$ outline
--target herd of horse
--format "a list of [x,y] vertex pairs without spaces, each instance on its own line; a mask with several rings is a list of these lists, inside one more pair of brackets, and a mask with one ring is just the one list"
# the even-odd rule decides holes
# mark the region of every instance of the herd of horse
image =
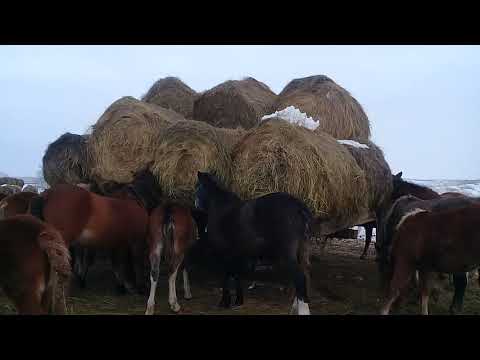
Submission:
[[[0,286],[20,314],[66,313],[66,299],[71,273],[81,287],[85,287],[88,270],[95,260],[96,251],[102,250],[108,253],[119,292],[148,294],[145,315],[153,315],[161,262],[168,266],[169,307],[175,313],[181,310],[176,291],[177,272],[182,272],[184,298],[192,298],[189,276],[190,266],[189,255],[197,248],[205,249],[221,271],[222,295],[218,306],[226,308],[242,306],[244,302],[244,283],[259,260],[282,269],[295,291],[290,314],[310,315],[310,259],[313,215],[303,202],[286,193],[274,193],[244,202],[235,194],[225,189],[212,174],[199,172],[195,193],[195,208],[164,202],[153,175],[147,169],[134,174],[131,184],[106,183],[100,184],[55,185],[41,193],[21,192],[7,196],[0,200]],[[417,274],[422,314],[428,314],[428,302],[434,278],[452,274],[455,290],[450,310],[453,314],[461,311],[469,272],[480,266],[480,200],[455,193],[439,194],[428,188],[405,181],[400,173],[392,176],[393,191],[388,203],[378,211],[376,221],[358,225],[366,228],[366,243],[360,258],[364,259],[371,242],[373,227],[377,229],[375,245],[378,268],[387,296],[379,313],[386,314],[407,295]],[[234,280],[235,296],[232,302],[229,283]]]

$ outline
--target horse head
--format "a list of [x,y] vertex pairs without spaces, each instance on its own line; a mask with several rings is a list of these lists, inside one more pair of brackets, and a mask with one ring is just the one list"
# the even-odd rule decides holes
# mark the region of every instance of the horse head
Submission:
[[155,177],[148,167],[134,173],[133,174],[133,181],[130,185],[133,190],[138,197],[144,202],[146,207],[149,211],[156,207],[161,200],[162,194],[158,184]]

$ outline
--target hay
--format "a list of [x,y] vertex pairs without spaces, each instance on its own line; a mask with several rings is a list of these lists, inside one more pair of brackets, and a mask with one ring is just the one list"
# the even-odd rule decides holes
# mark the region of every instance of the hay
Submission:
[[352,139],[364,141],[368,140],[370,136],[370,126],[368,118],[361,106],[350,94],[350,93],[326,76],[320,75],[291,80],[278,96],[275,106],[275,110],[281,110],[289,106],[294,106],[313,118],[320,123],[316,131],[321,132],[325,132],[337,139]]
[[96,182],[113,181],[120,183],[128,183],[133,180],[132,173],[144,169],[153,159],[154,149],[158,146],[164,129],[171,123],[184,120],[183,116],[173,111],[139,101],[131,97],[126,97],[117,101],[109,107],[92,128],[92,133],[89,145],[93,160],[92,175]]
[[9,185],[15,185],[21,187],[25,186],[24,185],[24,181],[21,179],[9,177],[0,177],[0,185],[8,184]]
[[226,146],[225,131],[221,136],[217,129],[203,122],[192,120],[185,120],[174,123],[165,129],[160,144],[156,147],[154,155],[154,163],[150,168],[157,178],[164,196],[168,199],[183,205],[190,206],[194,205],[194,195],[198,171],[206,171],[215,174],[226,187],[231,183],[231,159]]
[[393,189],[391,170],[384,157],[384,155],[381,149],[371,141],[364,142],[369,148],[367,149],[359,148],[352,146],[344,145],[355,159],[358,165],[364,172],[367,185],[367,190],[366,194],[367,198],[368,206],[371,211],[375,211],[389,200],[391,194]]
[[164,108],[173,110],[182,115],[188,119],[193,119],[193,109],[194,101],[197,97],[197,93],[176,77],[166,77],[155,82],[148,91],[141,99],[144,102],[155,104]]
[[61,183],[75,184],[81,182],[88,182],[90,177],[90,168],[91,160],[87,146],[89,135],[80,135],[69,133],[65,133],[48,146],[42,160],[43,166],[43,173],[45,181],[51,186]]
[[277,96],[264,84],[252,78],[248,78],[238,81],[227,81],[201,94],[195,101],[193,115],[194,119],[206,122],[216,127],[233,128],[241,127],[245,129],[250,129],[259,123],[261,117],[272,112],[273,106]]
[[230,154],[238,142],[246,135],[247,131],[241,128],[232,129],[224,128],[215,128],[215,130],[227,152]]
[[293,125],[276,117],[263,122],[256,128],[249,131],[237,145],[232,153],[233,163],[233,189],[244,199],[250,199],[273,192],[286,192],[302,200],[313,212],[315,216],[321,219],[353,218],[366,207],[364,196],[366,189],[366,183],[364,175],[347,149],[326,133],[317,133],[302,127]]

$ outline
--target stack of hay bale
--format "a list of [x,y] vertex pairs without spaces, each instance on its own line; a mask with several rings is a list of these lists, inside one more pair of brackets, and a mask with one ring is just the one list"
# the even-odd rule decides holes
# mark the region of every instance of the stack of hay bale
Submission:
[[[57,155],[51,144],[44,158],[45,180],[62,178],[64,182],[113,181],[126,184],[131,181],[133,173],[147,167],[153,172],[166,199],[188,206],[193,206],[197,171],[205,171],[215,174],[223,184],[244,199],[254,198],[271,192],[282,191],[292,194],[305,202],[321,222],[320,234],[328,234],[370,219],[391,192],[391,174],[382,152],[370,139],[370,124],[361,106],[348,92],[325,75],[292,80],[278,96],[268,86],[252,78],[235,81],[227,81],[199,95],[177,78],[159,79],[140,100],[130,97],[124,97],[113,103],[92,127],[90,134],[82,136],[72,134],[66,139],[61,138],[55,143],[71,143],[70,148]],[[292,106],[311,117],[316,124],[315,131],[294,124],[277,115],[262,121],[263,116]],[[45,157],[54,160],[64,171],[60,176],[51,170]]]

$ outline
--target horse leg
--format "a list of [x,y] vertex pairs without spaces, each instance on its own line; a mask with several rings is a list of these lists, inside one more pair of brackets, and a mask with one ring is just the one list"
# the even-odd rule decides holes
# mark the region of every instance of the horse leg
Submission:
[[309,304],[309,298],[307,289],[308,287],[307,275],[305,269],[299,265],[295,259],[291,259],[287,265],[289,273],[293,279],[294,284],[295,288],[295,295],[291,310],[291,314],[304,315],[310,315]]
[[463,307],[463,303],[465,291],[467,286],[467,273],[453,273],[453,280],[455,288],[453,299],[449,310],[451,314],[455,314],[461,312]]
[[135,283],[137,291],[141,295],[146,294],[145,273],[145,251],[144,245],[142,241],[137,241],[132,248],[133,261],[135,276]]
[[173,256],[171,270],[169,276],[169,304],[172,311],[176,313],[180,312],[180,306],[177,299],[176,292],[176,279],[178,270],[183,260],[184,256],[182,255],[178,255],[174,254]]
[[362,254],[360,257],[362,260],[366,258],[369,247],[371,243],[372,234],[373,230],[373,227],[369,225],[365,226],[364,227],[366,233],[365,242],[365,246]]
[[184,293],[184,297],[186,300],[190,300],[192,297],[190,285],[188,272],[187,267],[184,267],[183,272],[183,279]]
[[162,250],[163,246],[161,242],[157,242],[154,246],[152,251],[150,251],[150,263],[151,267],[150,278],[151,285],[150,289],[150,293],[147,304],[146,315],[153,315],[154,311],[155,303],[155,296],[159,274],[159,269]]
[[127,292],[130,294],[135,294],[135,288],[128,278],[128,267],[129,263],[128,260],[129,254],[128,249],[117,249],[112,252],[112,265],[115,276],[117,281],[119,293],[123,293]]
[[231,300],[229,284],[230,276],[230,271],[225,271],[225,272],[222,283],[222,297],[220,302],[217,306],[224,308],[230,308],[231,304]]
[[237,273],[234,277],[236,286],[236,296],[235,301],[233,306],[234,308],[238,308],[242,306],[244,304],[244,300],[243,283],[241,276]]
[[393,276],[391,282],[390,280],[389,292],[386,300],[380,311],[380,315],[388,315],[392,306],[401,294],[405,292],[409,285],[412,276],[415,269],[403,262],[395,264],[393,271]]
[[430,287],[431,277],[431,273],[423,271],[418,271],[419,277],[420,296],[421,302],[421,314],[424,315],[428,315],[428,307],[429,297]]

